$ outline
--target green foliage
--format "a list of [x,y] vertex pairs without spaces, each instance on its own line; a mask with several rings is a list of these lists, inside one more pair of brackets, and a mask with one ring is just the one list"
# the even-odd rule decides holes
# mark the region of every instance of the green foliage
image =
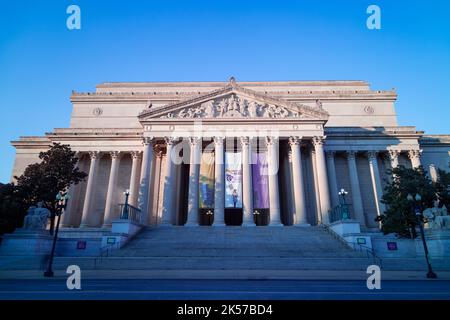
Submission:
[[40,153],[39,157],[42,162],[29,165],[20,177],[15,177],[18,183],[0,186],[0,234],[7,232],[11,232],[16,228],[22,225],[27,208],[42,201],[47,209],[54,215],[57,209],[57,204],[56,195],[61,191],[67,190],[71,185],[75,185],[82,181],[86,178],[87,174],[80,171],[77,165],[78,159],[75,152],[72,151],[68,145],[63,145],[55,142],[48,151]]
[[40,153],[39,158],[43,161],[28,166],[20,177],[15,177],[17,181],[17,186],[24,197],[23,200],[28,206],[33,205],[40,201],[44,202],[45,207],[54,213],[57,205],[56,196],[59,192],[68,189],[70,185],[77,184],[86,178],[87,174],[83,172],[76,166],[78,159],[68,145],[63,145],[55,142],[48,151]]
[[405,237],[414,238],[416,235],[415,228],[417,221],[414,210],[414,204],[407,200],[407,195],[410,194],[413,196],[420,194],[422,198],[421,203],[417,204],[422,208],[432,207],[433,203],[436,199],[436,189],[432,182],[422,167],[415,169],[411,169],[400,166],[388,171],[388,174],[393,177],[386,187],[381,201],[386,205],[386,211],[378,219],[382,225],[382,231],[386,234],[391,233],[395,233],[401,237]]
[[26,213],[27,208],[23,201],[19,193],[17,188],[12,184],[7,184],[3,185],[0,185],[0,235],[6,233],[11,233],[17,228],[22,226],[23,220]]
[[450,209],[450,173],[440,169],[438,169],[438,179],[436,183],[434,184],[440,203],[441,206],[444,205],[449,209]]

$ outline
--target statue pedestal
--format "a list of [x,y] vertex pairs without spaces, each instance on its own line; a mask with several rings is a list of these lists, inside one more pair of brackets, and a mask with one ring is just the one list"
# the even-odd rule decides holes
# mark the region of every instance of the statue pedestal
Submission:
[[50,254],[53,238],[49,233],[48,230],[32,230],[18,229],[13,233],[4,235],[0,248],[0,255],[9,256],[28,256],[45,255]]

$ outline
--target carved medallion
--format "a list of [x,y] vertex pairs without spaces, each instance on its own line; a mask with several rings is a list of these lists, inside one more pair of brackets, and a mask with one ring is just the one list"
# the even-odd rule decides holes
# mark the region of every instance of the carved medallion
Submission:
[[103,113],[103,109],[99,107],[95,108],[93,111],[93,115],[97,117],[101,116]]

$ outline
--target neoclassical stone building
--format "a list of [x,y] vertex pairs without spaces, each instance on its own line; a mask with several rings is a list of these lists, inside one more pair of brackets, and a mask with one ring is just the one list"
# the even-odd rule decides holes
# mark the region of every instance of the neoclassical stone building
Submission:
[[63,227],[86,229],[107,228],[120,216],[120,204],[124,204],[124,191],[129,190],[129,204],[140,209],[139,219],[146,225],[200,225],[227,226],[235,225],[304,226],[331,222],[333,208],[339,204],[338,191],[345,188],[352,215],[365,231],[379,230],[375,218],[385,209],[380,201],[388,169],[400,165],[415,167],[422,165],[436,178],[436,168],[449,169],[450,136],[430,136],[412,127],[398,126],[395,109],[396,91],[374,91],[363,81],[236,82],[232,77],[229,82],[117,83],[99,84],[95,93],[72,93],[73,111],[69,128],[57,129],[41,137],[24,137],[12,143],[17,151],[13,175],[20,175],[27,165],[38,161],[38,154],[53,142],[68,144],[78,153],[79,167],[89,175],[85,182],[70,188],[71,199],[63,220]]

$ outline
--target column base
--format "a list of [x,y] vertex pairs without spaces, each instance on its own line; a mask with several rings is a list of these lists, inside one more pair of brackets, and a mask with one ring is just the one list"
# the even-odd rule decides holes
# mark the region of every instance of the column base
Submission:
[[280,222],[272,222],[274,223],[270,222],[268,226],[271,227],[283,227],[284,225]]
[[223,222],[216,222],[218,223],[214,223],[213,222],[212,227],[224,227],[227,225]]
[[198,227],[201,226],[197,223],[192,222],[188,222],[183,226],[186,227]]
[[294,224],[293,227],[311,227],[311,224],[307,223],[301,223],[297,224]]
[[160,227],[173,227],[174,225],[170,223],[164,222],[159,225],[157,226]]
[[240,226],[245,227],[256,227],[256,224],[254,223],[249,222],[245,222]]

